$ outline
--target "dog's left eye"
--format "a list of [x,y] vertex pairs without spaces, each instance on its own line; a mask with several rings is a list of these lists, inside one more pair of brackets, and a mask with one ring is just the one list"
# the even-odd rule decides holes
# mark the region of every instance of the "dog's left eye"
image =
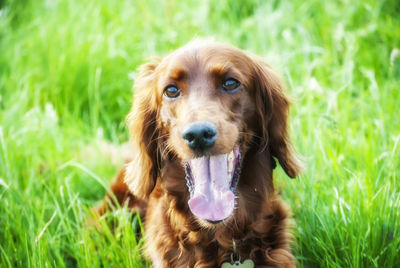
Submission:
[[241,85],[241,83],[235,79],[231,78],[229,78],[223,82],[222,87],[226,92],[232,93],[238,90]]

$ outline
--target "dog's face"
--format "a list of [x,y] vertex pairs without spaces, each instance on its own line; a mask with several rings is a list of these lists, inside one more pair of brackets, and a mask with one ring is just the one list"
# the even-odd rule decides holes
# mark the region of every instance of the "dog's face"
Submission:
[[235,193],[240,174],[242,159],[249,147],[256,146],[258,150],[269,150],[273,156],[277,157],[286,172],[293,178],[299,169],[292,155],[286,129],[286,122],[288,102],[281,89],[280,80],[270,69],[259,60],[234,47],[208,42],[194,42],[174,52],[155,64],[149,64],[145,66],[137,82],[134,106],[129,118],[134,145],[140,154],[133,161],[127,172],[127,182],[133,192],[140,197],[146,197],[153,188],[160,168],[158,164],[165,154],[171,154],[178,158],[185,169],[190,198],[188,202],[190,210],[198,218],[212,222],[218,222],[232,215],[235,205]]
[[205,156],[228,154],[240,143],[246,128],[246,122],[250,121],[255,109],[249,89],[251,88],[251,73],[246,66],[246,57],[237,51],[223,47],[186,47],[173,53],[162,61],[159,66],[160,71],[157,84],[158,94],[161,98],[160,119],[163,131],[167,136],[167,147],[175,153],[184,161]]
[[236,186],[239,178],[242,146],[247,127],[246,122],[251,122],[255,109],[251,95],[251,72],[246,63],[246,56],[242,53],[231,48],[211,46],[201,47],[184,47],[163,60],[159,66],[159,73],[157,86],[158,94],[161,98],[160,120],[161,124],[161,134],[167,137],[165,146],[183,160],[186,167],[186,177],[191,195],[189,206],[193,214],[202,219],[213,222],[221,221],[231,215],[234,208]]

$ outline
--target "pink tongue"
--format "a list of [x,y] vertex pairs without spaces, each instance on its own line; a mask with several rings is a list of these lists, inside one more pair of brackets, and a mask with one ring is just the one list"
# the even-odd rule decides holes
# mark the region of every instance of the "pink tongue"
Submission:
[[234,208],[234,195],[230,189],[230,178],[228,179],[227,154],[222,155],[198,158],[190,161],[190,165],[193,177],[194,190],[188,204],[193,214],[200,218],[213,221],[217,221],[225,219],[230,216]]

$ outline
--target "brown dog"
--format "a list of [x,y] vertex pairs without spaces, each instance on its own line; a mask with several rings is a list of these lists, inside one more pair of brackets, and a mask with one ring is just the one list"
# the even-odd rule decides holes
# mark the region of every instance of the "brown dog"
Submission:
[[[288,175],[293,178],[300,172],[300,166],[293,152],[288,134],[287,123],[289,102],[283,91],[282,82],[272,70],[257,57],[249,55],[234,47],[209,41],[198,40],[190,43],[156,62],[143,65],[137,80],[133,106],[128,118],[133,144],[133,158],[120,173],[112,186],[112,190],[120,203],[128,201],[129,207],[137,209],[145,218],[146,252],[154,267],[219,267],[225,262],[249,259],[246,263],[254,263],[256,267],[290,267],[295,265],[295,260],[290,251],[291,236],[288,230],[288,209],[274,192],[272,173],[277,160]],[[98,211],[103,214],[107,207],[103,205]]]

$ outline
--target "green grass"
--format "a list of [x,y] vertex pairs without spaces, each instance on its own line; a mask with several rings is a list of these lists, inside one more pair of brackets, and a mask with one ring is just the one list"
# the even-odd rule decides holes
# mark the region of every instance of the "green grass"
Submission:
[[[292,135],[297,151],[304,156],[306,171],[296,180],[289,180],[281,170],[277,172],[275,181],[285,200],[291,205],[296,223],[294,231],[297,241],[294,252],[301,267],[400,267],[400,115],[400,5],[398,1],[317,1],[263,1],[259,0],[183,1],[174,0],[96,1],[2,0],[0,4],[0,267],[141,267],[146,265],[140,255],[142,240],[136,241],[134,230],[140,227],[126,210],[106,217],[103,236],[90,230],[86,224],[87,210],[104,196],[108,183],[124,159],[116,151],[129,138],[124,120],[131,104],[132,86],[137,67],[152,55],[163,55],[198,36],[212,36],[258,54],[283,75],[294,104],[291,111]],[[115,221],[113,232],[108,229],[106,221]]]

